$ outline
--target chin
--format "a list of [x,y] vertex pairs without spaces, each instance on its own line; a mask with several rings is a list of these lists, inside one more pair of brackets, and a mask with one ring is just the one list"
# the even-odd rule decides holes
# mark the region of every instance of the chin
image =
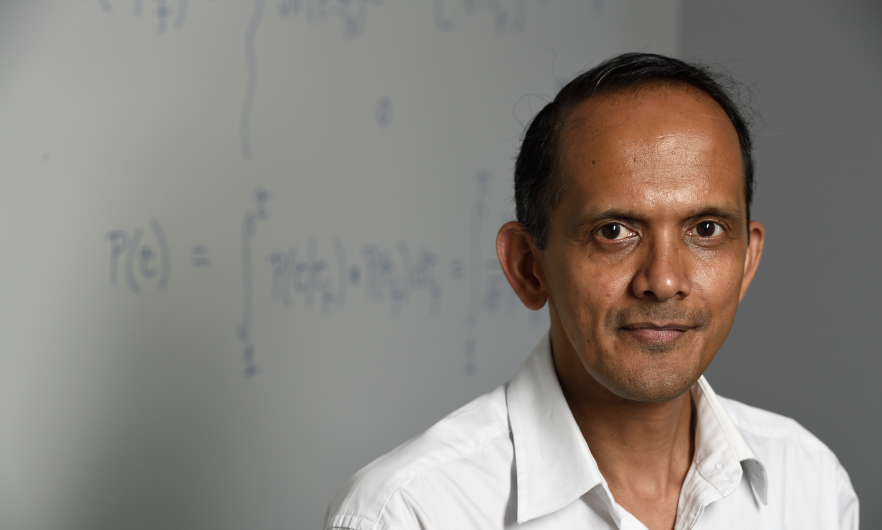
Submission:
[[696,370],[696,366],[644,366],[651,363],[640,363],[635,367],[620,367],[616,370],[602,370],[592,374],[596,380],[614,394],[625,399],[641,402],[664,402],[673,400],[681,396],[691,388],[702,374],[704,370]]
[[664,402],[673,400],[681,396],[693,386],[705,371],[713,358],[708,351],[707,345],[701,338],[691,333],[677,341],[656,343],[630,340],[623,344],[612,345],[606,356],[607,362],[602,362],[588,369],[592,376],[612,393],[622,398],[640,402]]

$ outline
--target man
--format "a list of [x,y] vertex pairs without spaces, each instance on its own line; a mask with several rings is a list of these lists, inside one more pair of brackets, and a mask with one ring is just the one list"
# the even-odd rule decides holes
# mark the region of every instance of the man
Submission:
[[830,450],[794,421],[716,396],[702,375],[729,333],[738,306],[755,274],[763,250],[764,226],[749,218],[754,175],[750,133],[743,115],[714,76],[705,68],[658,55],[627,54],[606,61],[572,81],[528,126],[514,172],[518,222],[506,223],[499,232],[496,249],[506,277],[526,307],[537,310],[548,304],[552,327],[510,383],[456,411],[423,434],[366,467],[352,478],[329,507],[326,528],[355,529],[652,529],[858,529],[858,502],[847,474]]

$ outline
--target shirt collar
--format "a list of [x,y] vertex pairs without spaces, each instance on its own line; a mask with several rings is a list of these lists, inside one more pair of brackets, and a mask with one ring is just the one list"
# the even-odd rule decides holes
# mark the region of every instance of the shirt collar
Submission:
[[697,413],[695,454],[693,461],[697,472],[724,496],[729,495],[739,484],[743,474],[747,475],[752,490],[757,501],[767,505],[767,489],[765,469],[738,431],[728,414],[705,378],[701,376],[691,390]]
[[[595,487],[602,486],[598,493],[610,503],[610,514],[618,521],[621,517],[595,461],[567,404],[558,380],[551,354],[550,333],[546,333],[509,385],[506,391],[514,448],[517,491],[517,522],[521,523],[552,513],[571,503]],[[692,390],[697,412],[695,470],[725,496],[735,490],[742,476],[742,466],[747,475],[757,500],[766,504],[766,472],[737,430],[703,375]]]

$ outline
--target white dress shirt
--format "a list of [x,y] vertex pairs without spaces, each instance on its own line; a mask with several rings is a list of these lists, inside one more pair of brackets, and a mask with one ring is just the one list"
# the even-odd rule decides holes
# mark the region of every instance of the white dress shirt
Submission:
[[[563,396],[552,361],[549,335],[545,335],[512,381],[460,408],[420,435],[379,458],[353,476],[339,492],[329,507],[325,529],[392,530],[594,529],[647,530],[642,523],[616,503]],[[858,530],[858,500],[845,471],[829,448],[793,420],[717,396],[703,376],[691,390],[697,416],[694,459],[681,488],[675,530],[696,529],[823,529]]]

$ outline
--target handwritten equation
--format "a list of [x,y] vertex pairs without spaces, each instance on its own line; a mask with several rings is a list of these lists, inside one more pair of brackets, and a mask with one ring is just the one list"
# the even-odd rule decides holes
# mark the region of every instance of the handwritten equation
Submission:
[[279,0],[277,7],[278,14],[282,18],[295,17],[299,15],[304,16],[310,25],[320,24],[332,18],[336,19],[343,24],[345,37],[350,38],[358,36],[362,33],[367,20],[368,10],[371,5],[378,6],[382,4],[382,0]]
[[485,12],[491,15],[494,26],[494,32],[498,35],[502,35],[508,31],[512,33],[519,33],[524,29],[526,14],[526,0],[514,0],[507,2],[500,0],[460,0],[456,1],[446,0],[433,0],[433,17],[435,25],[438,29],[448,32],[453,30],[455,23],[450,16],[451,7],[461,7],[465,15],[472,17]]
[[437,255],[424,249],[414,253],[406,242],[401,242],[393,248],[383,248],[370,244],[362,246],[357,253],[358,263],[349,264],[352,257],[339,238],[333,238],[327,248],[320,247],[317,237],[309,237],[305,250],[292,245],[285,251],[274,252],[268,257],[272,267],[272,298],[278,301],[286,308],[291,309],[298,297],[304,308],[320,308],[323,313],[344,309],[347,296],[352,290],[359,289],[366,299],[379,303],[388,303],[392,315],[400,314],[403,304],[424,292],[428,300],[429,314],[438,315],[441,289],[437,276]]
[[[386,246],[369,243],[347,246],[340,237],[320,237],[313,235],[258,254],[254,246],[261,226],[269,220],[272,200],[269,191],[259,188],[252,193],[250,208],[242,216],[241,249],[241,279],[242,283],[241,316],[235,326],[235,335],[240,343],[247,378],[258,373],[253,335],[255,297],[260,293],[282,310],[316,311],[325,316],[346,311],[354,298],[360,298],[358,308],[383,308],[390,317],[398,317],[410,306],[431,318],[440,316],[445,290],[468,288],[468,306],[453,309],[463,311],[462,321],[466,334],[464,345],[464,372],[471,375],[476,369],[476,327],[481,314],[515,315],[523,309],[516,295],[510,287],[495,256],[486,250],[493,247],[493,241],[483,239],[489,221],[487,199],[489,173],[482,171],[475,176],[477,190],[470,213],[467,255],[444,258],[426,245],[402,241]],[[104,234],[108,249],[108,283],[111,288],[125,288],[136,296],[148,289],[159,292],[173,287],[171,247],[159,220],[152,220],[133,230],[112,229]],[[190,267],[209,268],[212,264],[207,245],[191,244],[187,256]],[[540,324],[541,314],[528,311],[531,322]],[[255,286],[256,276],[268,283]],[[263,267],[263,273],[258,276],[254,270]]]
[[[160,34],[164,34],[167,30],[169,19],[172,19],[172,26],[179,31],[184,25],[187,16],[188,0],[174,0],[170,2],[167,0],[148,0],[149,5],[156,18],[156,33]],[[131,10],[134,17],[139,18],[143,16],[145,0],[131,0]],[[105,13],[110,14],[114,13],[114,7],[110,0],[98,0],[99,5]]]
[[116,286],[119,281],[119,270],[123,270],[126,283],[133,293],[141,293],[143,281],[156,280],[159,289],[164,289],[168,284],[170,273],[170,253],[167,240],[161,227],[155,220],[148,223],[156,242],[152,245],[143,242],[144,228],[136,228],[131,234],[122,230],[115,230],[108,232],[106,236],[110,243],[110,286]]
[[[509,33],[516,34],[522,32],[526,22],[526,0],[432,0],[431,16],[435,27],[444,32],[451,32],[457,24],[456,20],[464,17],[473,18],[487,13],[492,20],[493,33],[499,36]],[[343,24],[343,38],[350,39],[360,37],[365,29],[370,11],[383,5],[382,0],[275,0],[275,11],[281,19],[305,18],[310,26],[323,24],[334,19]],[[259,70],[258,57],[255,45],[259,30],[267,9],[267,0],[254,0],[250,18],[245,28],[244,39],[246,84],[239,115],[239,134],[240,152],[243,159],[251,160],[253,156],[251,137],[251,117],[258,86]],[[169,25],[178,31],[184,27],[188,11],[188,0],[96,0],[104,13],[110,15],[124,10],[122,6],[129,5],[133,16],[140,18],[149,10],[156,19],[156,34],[165,34]],[[388,96],[381,96],[376,106],[375,117],[377,127],[382,129],[390,127],[392,106]]]
[[[275,8],[280,18],[285,19],[302,16],[311,25],[318,25],[334,19],[343,24],[345,38],[357,37],[364,32],[370,7],[382,6],[383,0],[277,0]],[[432,18],[436,27],[443,31],[451,31],[455,26],[454,18],[461,13],[472,18],[487,12],[492,20],[495,33],[502,34],[506,32],[517,33],[523,30],[526,16],[526,0],[432,0]],[[143,18],[145,11],[150,12],[156,20],[156,34],[165,34],[170,22],[173,28],[179,30],[183,28],[186,21],[189,0],[96,0],[103,13],[112,14],[125,10],[123,6],[130,6],[128,10],[136,18]],[[262,13],[267,0],[254,0],[255,11]],[[591,0],[596,9],[602,6],[602,0]]]

